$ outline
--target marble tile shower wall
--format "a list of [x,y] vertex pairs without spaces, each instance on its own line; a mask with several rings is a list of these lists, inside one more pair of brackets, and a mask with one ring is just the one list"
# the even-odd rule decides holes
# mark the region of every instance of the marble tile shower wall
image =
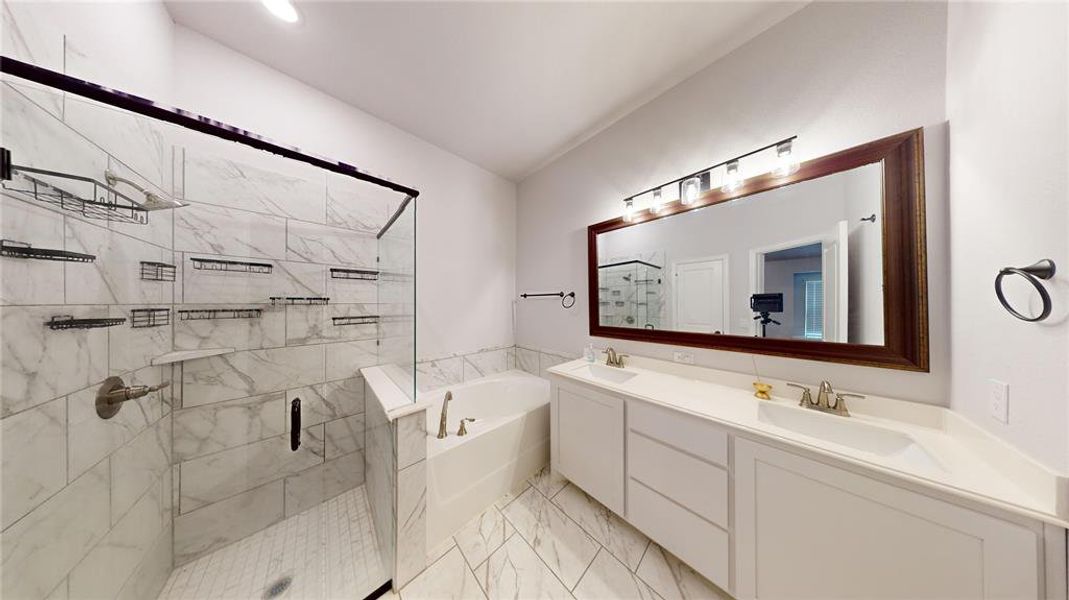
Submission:
[[[121,376],[127,384],[155,385],[169,379],[169,370],[149,365],[158,348],[171,349],[171,328],[132,329],[128,324],[105,329],[51,330],[43,325],[54,315],[81,317],[128,317],[131,307],[171,306],[175,284],[138,279],[138,260],[173,262],[170,214],[157,214],[147,226],[92,221],[5,193],[0,198],[0,237],[33,245],[97,255],[94,263],[68,263],[0,257],[0,411],[2,434],[2,571],[0,595],[6,598],[152,598],[172,568],[172,479],[171,475],[172,395],[156,393],[126,404],[112,420],[100,420],[93,405],[99,383],[111,374]],[[172,189],[171,168],[163,135],[119,113],[35,88],[29,98],[5,82],[0,89],[3,146],[12,150],[14,164],[101,177],[105,168],[162,192]],[[95,144],[78,133],[93,127]]]
[[[399,199],[355,180],[262,154],[207,151],[187,145],[176,154],[175,169],[180,194],[191,206],[175,211],[174,244],[181,282],[176,292],[176,310],[246,307],[263,309],[259,319],[176,320],[174,343],[176,350],[233,347],[236,352],[181,363],[181,406],[174,415],[174,445],[177,504],[174,525],[175,565],[190,561],[327,500],[365,482],[365,391],[358,369],[378,364],[379,325],[337,325],[335,317],[381,315],[377,281],[334,277],[331,269],[378,269],[376,236]],[[241,273],[196,269],[194,258],[270,263],[271,273]],[[290,401],[301,399],[301,443],[296,451],[290,448]],[[327,305],[265,305],[270,297],[330,298]]]
[[[330,267],[375,269],[375,235],[397,200],[355,182],[222,142],[191,138],[190,134],[99,105],[3,83],[3,142],[18,164],[103,178],[106,169],[189,202],[188,208],[151,213],[147,226],[90,220],[5,194],[0,199],[2,239],[96,255],[92,264],[0,258],[2,480],[2,596],[16,598],[73,597],[152,598],[172,568],[304,510],[364,482],[364,386],[357,369],[377,363],[376,325],[335,326],[332,317],[379,314],[376,282],[331,278]],[[101,380],[119,374],[128,385],[173,382],[171,389],[128,403],[113,420],[98,419],[92,402]],[[100,329],[52,331],[42,324],[54,315],[128,318],[123,325]],[[194,269],[192,257],[270,263],[269,275]],[[264,311],[259,319],[182,320],[178,311],[249,306]],[[172,350],[234,347],[236,352],[162,367],[151,365],[151,359]],[[132,308],[171,308],[171,326],[131,328]],[[138,276],[141,260],[178,265],[175,282],[145,281]],[[296,453],[289,450],[288,400],[302,398],[302,444]],[[269,306],[271,296],[330,297],[326,306]]]

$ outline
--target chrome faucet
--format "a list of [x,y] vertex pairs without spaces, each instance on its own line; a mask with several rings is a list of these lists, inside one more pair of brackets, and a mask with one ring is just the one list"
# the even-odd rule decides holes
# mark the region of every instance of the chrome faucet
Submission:
[[611,367],[622,368],[624,367],[624,361],[623,359],[629,356],[625,354],[617,354],[613,347],[609,347],[602,352],[606,355],[606,365]]
[[440,419],[439,429],[437,435],[437,439],[443,439],[447,437],[447,416],[449,403],[452,399],[452,395],[451,391],[447,391],[444,398]]
[[810,388],[796,383],[790,383],[786,385],[802,389],[802,395],[798,406],[844,417],[850,417],[846,404],[846,398],[865,398],[864,395],[834,392],[830,382],[825,380],[820,383],[816,402],[812,397]]

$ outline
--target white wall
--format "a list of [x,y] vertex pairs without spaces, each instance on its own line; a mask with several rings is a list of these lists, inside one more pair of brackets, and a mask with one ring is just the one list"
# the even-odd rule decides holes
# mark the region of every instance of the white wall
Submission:
[[[797,147],[802,158],[818,156],[920,126],[926,126],[926,167],[931,328],[931,373],[912,373],[761,356],[755,358],[762,375],[810,381],[826,378],[842,388],[945,404],[948,373],[946,315],[945,214],[945,98],[946,6],[938,3],[892,4],[888,3],[812,4],[633,113],[521,183],[519,193],[517,290],[575,290],[579,298],[573,310],[564,311],[555,302],[518,304],[517,344],[531,348],[575,354],[588,342],[585,238],[587,225],[619,215],[625,196],[792,134],[800,135]],[[697,364],[740,371],[753,371],[750,354],[694,350]],[[671,358],[674,347],[596,338],[595,345],[611,345],[634,354]]]
[[[1069,277],[1069,174],[1069,9],[1065,3],[1038,4],[956,3],[949,8],[947,72],[947,111],[950,122],[950,179],[951,325],[951,406],[1055,468],[1069,471]],[[1041,258],[1053,258],[1060,272],[1047,286],[1054,300],[1054,314],[1042,325],[1016,321],[998,305],[991,284],[1001,266],[1029,264]],[[988,416],[989,378],[1010,383],[1009,424],[1004,425]],[[1028,299],[1014,294],[1024,307]]]

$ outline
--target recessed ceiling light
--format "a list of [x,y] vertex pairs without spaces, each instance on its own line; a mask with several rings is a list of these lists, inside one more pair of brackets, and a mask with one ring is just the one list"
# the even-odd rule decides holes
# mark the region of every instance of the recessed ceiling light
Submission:
[[300,19],[299,14],[290,0],[261,0],[261,2],[274,16],[287,23],[297,23]]

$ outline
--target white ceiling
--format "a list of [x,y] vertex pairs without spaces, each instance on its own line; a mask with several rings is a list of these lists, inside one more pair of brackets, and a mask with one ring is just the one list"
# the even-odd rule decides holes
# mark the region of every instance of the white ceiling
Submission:
[[169,0],[166,5],[175,21],[511,180],[520,180],[625,115],[800,8],[800,3],[738,2],[696,3],[644,2],[637,3],[441,2],[296,2],[303,21],[290,26],[272,17],[258,2],[193,2]]

